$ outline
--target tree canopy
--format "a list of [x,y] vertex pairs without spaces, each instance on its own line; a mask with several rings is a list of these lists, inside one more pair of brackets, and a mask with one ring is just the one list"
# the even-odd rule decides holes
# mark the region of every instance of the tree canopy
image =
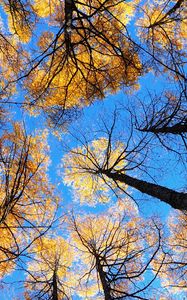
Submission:
[[167,300],[185,298],[187,279],[187,259],[186,255],[187,241],[187,195],[186,188],[187,118],[186,55],[187,9],[185,0],[24,0],[0,0],[0,288],[0,298],[8,300],[18,299],[22,300],[114,300],[118,299]]

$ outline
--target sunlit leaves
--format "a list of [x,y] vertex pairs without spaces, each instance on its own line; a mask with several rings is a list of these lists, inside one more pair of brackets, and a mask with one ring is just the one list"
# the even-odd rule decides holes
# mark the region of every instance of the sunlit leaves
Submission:
[[157,1],[148,1],[142,9],[143,15],[141,19],[136,22],[139,27],[140,25],[139,34],[143,42],[147,43],[153,54],[153,57],[162,61],[165,66],[165,71],[169,71],[170,66],[171,67],[176,70],[177,74],[181,73],[182,75],[181,65],[184,65],[185,61],[186,53],[185,55],[186,33],[187,26],[186,19],[186,6],[185,1],[181,0],[175,1],[168,1],[161,0]]
[[43,0],[45,1],[39,0],[34,0],[34,4],[33,6],[35,11],[38,16],[43,17],[48,17],[48,16],[53,14],[55,10],[55,6],[58,6],[60,3],[60,1],[50,0],[51,1],[47,0]]
[[[68,277],[69,267],[71,266],[73,259],[73,251],[68,243],[61,237],[54,237],[52,238],[44,237],[37,240],[37,241],[32,249],[32,253],[35,253],[33,260],[28,266],[28,275],[26,279],[25,287],[28,294],[29,294],[33,297],[41,297],[41,299],[47,299],[44,297],[50,297],[54,294],[54,290],[58,297],[62,297],[68,293],[68,285],[71,284],[65,281]],[[63,299],[67,299],[66,297]]]
[[1,257],[0,270],[2,262],[2,269],[4,262],[9,261],[8,264],[12,265],[11,261],[15,259],[24,252],[35,239],[45,232],[52,223],[54,219],[55,212],[58,205],[58,198],[53,196],[53,189],[49,181],[46,173],[48,164],[48,148],[46,138],[46,132],[36,134],[35,136],[27,135],[22,125],[15,123],[12,131],[4,131],[0,139],[0,227],[1,231],[0,242],[0,255]]
[[35,23],[34,13],[32,9],[31,1],[19,0],[11,1],[1,0],[1,5],[3,6],[4,10],[7,14],[8,18],[9,31],[13,34],[17,35],[19,37],[20,41],[24,43],[28,43],[30,39],[31,35],[32,36]]
[[164,286],[174,293],[180,293],[186,287],[187,281],[186,271],[187,269],[187,251],[186,253],[187,245],[187,217],[186,212],[178,212],[172,214],[169,219],[170,234],[167,241],[167,246],[166,250],[168,253],[166,261],[160,275],[162,281],[162,285]]
[[125,38],[123,32],[127,23],[133,14],[135,7],[133,2],[107,1],[100,3],[100,1],[76,3],[73,2],[71,9],[72,16],[70,20],[66,11],[66,2],[54,1],[35,1],[34,7],[35,13],[42,17],[49,17],[50,25],[55,27],[41,33],[39,37],[38,44],[43,51],[27,76],[25,83],[30,95],[27,100],[36,102],[36,111],[40,108],[45,110],[58,105],[67,110],[73,107],[83,107],[90,104],[96,99],[103,99],[106,94],[116,92],[123,86],[138,88],[137,80],[142,71],[141,63],[134,45]]
[[[138,295],[144,285],[144,273],[151,262],[160,250],[160,241],[158,226],[149,220],[149,230],[146,229],[145,223],[141,221],[133,208],[128,215],[123,211],[118,210],[119,205],[111,207],[107,212],[100,215],[91,215],[84,217],[73,217],[70,225],[72,232],[72,237],[77,251],[77,255],[81,254],[79,259],[82,263],[80,275],[83,272],[77,292],[84,299],[93,299],[106,296],[106,292],[114,299],[127,295],[129,296]],[[149,274],[154,278],[154,273]],[[150,237],[154,235],[154,240]],[[148,269],[150,273],[151,268]]]
[[[111,188],[115,189],[115,185],[104,175],[99,176],[99,168],[114,168],[115,170],[122,169],[125,165],[123,152],[124,150],[124,146],[121,142],[117,143],[111,148],[111,145],[109,145],[108,140],[104,138],[99,138],[101,139],[95,140],[89,144],[79,148],[71,150],[63,159],[63,165],[65,169],[65,174],[63,175],[63,179],[66,184],[72,186],[74,190],[75,199],[79,200],[82,202],[94,203],[98,201],[107,202],[108,198]],[[122,183],[121,188],[127,188]]]

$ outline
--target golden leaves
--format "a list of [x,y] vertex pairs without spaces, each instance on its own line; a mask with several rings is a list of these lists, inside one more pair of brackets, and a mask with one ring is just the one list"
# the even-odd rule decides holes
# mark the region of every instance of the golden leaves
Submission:
[[[58,104],[65,109],[69,109],[73,107],[83,107],[89,105],[96,99],[103,99],[106,93],[116,93],[123,85],[131,87],[137,88],[137,81],[142,69],[140,61],[133,44],[129,43],[122,33],[125,25],[133,14],[134,10],[134,3],[126,2],[107,1],[102,4],[100,1],[94,1],[91,5],[89,1],[85,1],[80,3],[76,3],[71,21],[75,23],[71,30],[70,38],[67,38],[66,28],[60,30],[54,37],[52,31],[44,32],[40,36],[38,44],[41,49],[47,54],[39,65],[33,69],[31,73],[26,80],[25,84],[30,94],[30,99],[37,99],[37,106],[46,109]],[[50,15],[50,22],[56,24],[58,18],[58,8],[60,4],[53,1],[43,1],[40,7],[40,1],[36,1],[36,5],[41,8],[41,15],[46,16]],[[61,10],[62,16],[64,13],[64,5],[62,5]],[[123,15],[123,23],[119,20]],[[86,18],[81,15],[89,14]],[[62,26],[60,20],[58,26]],[[91,16],[89,21],[89,15]]]
[[178,7],[175,8],[176,1],[172,1],[168,2],[161,0],[159,1],[154,1],[145,5],[143,9],[144,14],[144,18],[141,18],[136,24],[141,27],[139,34],[142,39],[149,41],[150,45],[154,46],[161,46],[162,50],[172,46],[179,50],[183,49],[185,45],[185,30],[186,26],[185,11],[185,1]]
[[42,17],[43,18],[48,17],[48,16],[53,14],[55,10],[55,8],[58,4],[58,1],[52,0],[34,0],[34,4],[33,7],[38,16]]
[[[51,106],[60,105],[66,109],[68,109],[76,106],[81,107],[90,105],[95,98],[102,99],[107,92],[114,93],[118,91],[123,85],[134,86],[140,73],[141,65],[137,55],[129,50],[127,44],[124,50],[124,54],[127,60],[127,66],[125,66],[123,57],[119,55],[110,52],[105,45],[101,50],[95,46],[90,55],[89,51],[83,46],[78,46],[76,57],[67,59],[67,54],[65,48],[60,48],[50,60],[40,69],[36,69],[25,82],[30,94],[36,99],[38,96],[37,105],[46,108]],[[41,47],[45,47],[46,38],[43,37],[40,42]],[[94,45],[97,41],[93,41]]]
[[42,238],[37,240],[34,247],[33,247],[32,251],[36,252],[36,257],[34,258],[38,261],[29,265],[29,270],[38,273],[42,278],[42,272],[45,272],[47,278],[50,278],[53,273],[55,269],[56,264],[58,264],[57,271],[57,275],[62,279],[65,277],[69,266],[72,264],[73,258],[73,251],[71,251],[69,244],[61,237],[57,237],[52,239],[45,237]]
[[[112,167],[117,170],[123,168],[125,163],[124,161],[124,157],[122,154],[124,150],[124,145],[121,143],[116,143],[113,147],[113,149],[108,148],[108,142],[106,138],[101,138],[94,141],[85,147],[74,149],[66,155],[63,159],[63,165],[65,169],[64,177],[63,179],[66,184],[73,187],[75,199],[79,200],[81,202],[85,202],[93,204],[99,201],[104,202],[108,202],[110,193],[111,187],[115,189],[115,184],[104,175],[99,174],[99,168],[106,166],[106,168]],[[126,188],[125,184],[121,184],[121,188]]]
[[74,258],[74,254],[72,249],[66,240],[61,237],[54,236],[53,238],[43,237],[37,240],[32,248],[31,252],[35,254],[32,262],[28,266],[28,275],[26,281],[25,286],[27,290],[28,294],[34,292],[43,290],[43,294],[49,295],[52,294],[54,287],[54,280],[56,280],[56,288],[58,292],[58,297],[63,297],[66,289],[68,293],[68,285],[70,285],[70,282],[65,282],[68,277],[69,268],[71,265]]
[[4,260],[7,266],[8,271],[8,261],[10,261],[10,270],[12,270],[13,262],[24,249],[44,231],[50,226],[53,221],[54,215],[58,205],[58,199],[53,197],[53,188],[49,181],[46,173],[48,164],[48,158],[47,131],[40,132],[34,136],[27,135],[22,125],[18,123],[14,123],[12,132],[5,131],[0,140],[0,197],[0,227],[1,231],[0,242],[0,255],[1,259],[0,270]]
[[32,10],[32,6],[30,2],[31,1],[26,1],[26,3],[22,3],[22,1],[7,1],[1,1],[4,8],[4,11],[7,13],[8,17],[8,21],[9,31],[13,34],[17,35],[22,43],[28,43],[32,35],[35,23],[34,20],[33,16],[34,12]]
[[[150,264],[159,249],[159,240],[158,233],[152,221],[148,220],[149,225],[141,220],[135,210],[129,211],[119,211],[120,202],[99,215],[92,214],[87,216],[72,217],[69,225],[72,233],[72,238],[77,252],[77,256],[81,264],[81,270],[85,276],[80,276],[80,281],[77,290],[78,295],[85,299],[98,299],[102,294],[103,290],[99,293],[101,285],[103,289],[102,281],[103,277],[108,285],[111,295],[115,291],[115,297],[123,295],[133,293],[134,285],[135,280],[144,282],[144,266],[145,260]],[[154,243],[150,243],[149,239],[151,234],[155,233],[155,238]],[[153,252],[154,256],[150,258]],[[110,275],[111,281],[108,279]],[[150,267],[149,270],[150,277]]]

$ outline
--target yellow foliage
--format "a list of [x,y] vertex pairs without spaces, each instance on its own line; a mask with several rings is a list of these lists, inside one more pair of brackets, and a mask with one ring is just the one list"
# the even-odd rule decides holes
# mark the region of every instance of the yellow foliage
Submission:
[[[6,261],[9,256],[11,271],[13,263],[11,260],[15,259],[17,254],[23,249],[42,232],[42,224],[45,227],[51,224],[58,204],[58,199],[53,199],[53,188],[49,182],[47,175],[48,159],[47,131],[40,132],[34,136],[26,135],[24,128],[18,123],[14,123],[12,132],[5,131],[0,138],[1,157],[0,168],[0,227],[1,231],[0,240],[0,255],[1,259],[0,268],[0,272],[3,273],[3,256]],[[9,272],[8,268],[9,262],[7,262],[7,272]],[[28,223],[30,228],[27,230]]]
[[[47,55],[41,66],[37,66],[26,80],[25,84],[31,96],[28,101],[34,98],[37,99],[37,105],[43,109],[57,105],[69,109],[76,106],[81,107],[89,105],[97,98],[103,99],[106,93],[116,93],[123,85],[137,89],[138,88],[137,81],[142,69],[141,63],[134,47],[124,36],[122,33],[134,12],[136,2],[117,2],[113,0],[108,1],[102,5],[100,1],[93,1],[90,7],[90,1],[84,1],[76,4],[77,9],[92,16],[91,19],[92,27],[86,18],[82,18],[83,28],[78,19],[75,23],[75,28],[71,30],[71,46],[67,46],[67,39],[65,31],[63,31],[55,37],[51,31],[44,31],[41,35],[38,42],[39,47],[44,51],[51,45],[50,49],[51,55]],[[34,7],[39,15],[45,17],[50,15],[50,22],[56,26],[62,26],[61,22],[58,15],[60,6],[60,12],[64,17],[64,8],[65,6],[55,1],[35,1]],[[75,9],[73,16],[77,14]]]
[[8,20],[9,30],[12,34],[16,34],[19,38],[22,43],[28,43],[33,33],[34,26],[34,22],[32,19],[32,13],[33,15],[32,7],[30,3],[30,1],[25,1],[27,2],[23,4],[21,1],[16,1],[12,2],[10,1],[2,0],[1,3],[4,8],[4,10],[7,14],[8,16]]
[[[6,37],[6,39],[0,31],[0,61],[1,69],[0,76],[1,96],[3,98],[15,94],[16,90],[15,87],[15,83],[8,86],[7,85],[9,82],[14,80],[22,66],[23,66],[24,60],[21,59],[21,56],[23,53],[13,37]],[[3,91],[4,88],[6,88],[6,91]]]
[[[44,67],[44,68],[34,70],[31,75],[25,83],[31,95],[37,98],[37,95],[40,95],[37,101],[38,106],[45,108],[57,105],[70,109],[75,106],[81,107],[89,105],[96,98],[102,99],[107,92],[115,93],[124,85],[133,86],[136,82],[139,75],[140,75],[141,65],[139,60],[137,54],[130,53],[130,49],[126,51],[125,55],[129,61],[132,60],[126,68],[122,57],[108,53],[108,49],[104,45],[103,49],[95,48],[91,57],[87,49],[82,46],[76,54],[76,61],[70,58],[66,61],[66,53],[65,49],[59,49],[59,53],[52,57]],[[47,40],[42,38],[40,44],[43,48],[43,43]],[[94,63],[94,67],[90,67],[92,63]],[[50,81],[50,89],[48,89],[49,85]]]
[[[46,272],[46,277],[49,278],[51,277],[55,269],[56,264],[58,263],[57,274],[61,279],[65,277],[69,266],[72,264],[73,258],[73,253],[69,245],[63,238],[59,237],[58,237],[54,239],[50,239],[46,237],[42,237],[44,238],[37,240],[34,247],[33,247],[32,251],[36,252],[36,256],[37,262],[29,265],[29,270],[38,273],[40,273],[41,271]],[[40,275],[37,275],[42,277],[42,272]]]
[[[62,297],[64,289],[71,283],[67,283],[66,280],[68,277],[69,267],[71,266],[74,256],[73,250],[67,242],[61,237],[47,238],[49,237],[43,237],[40,239],[38,239],[32,249],[32,253],[35,253],[34,260],[28,266],[29,274],[27,280],[28,282],[24,285],[27,289],[28,293],[34,291],[38,290],[42,290],[47,293],[50,289],[49,290],[47,285],[53,282],[54,271],[57,278],[57,282],[59,292],[57,296]],[[32,278],[37,278],[36,283]],[[63,285],[64,280],[66,282],[64,286]]]
[[[0,278],[2,278],[8,274],[13,271],[15,264],[14,265],[14,260],[15,256],[14,255],[14,251],[16,252],[17,251],[17,247],[15,243],[15,237],[17,237],[17,242],[19,242],[18,236],[17,223],[14,217],[10,215],[7,218],[6,223],[0,225],[0,230],[1,234],[0,235]],[[1,208],[0,211],[1,213]]]
[[57,1],[55,0],[34,0],[34,4],[33,7],[38,16],[43,17],[47,17],[52,14],[54,13],[55,9],[55,8],[58,4],[58,0]]
[[32,33],[31,29],[23,23],[20,15],[18,14],[15,19],[14,21],[10,15],[9,18],[9,22],[10,32],[18,35],[22,42],[24,43],[28,43],[31,37]]
[[149,41],[150,45],[158,47],[160,45],[161,49],[165,50],[168,47],[175,46],[177,50],[182,50],[185,46],[186,30],[185,7],[185,0],[175,12],[169,13],[171,9],[176,3],[176,1],[166,1],[162,0],[156,1],[150,1],[143,7],[144,17],[137,21],[137,25],[141,27],[139,31],[139,34],[142,39]]
[[161,270],[159,274],[161,280],[162,286],[167,287],[171,291],[172,295],[176,293],[180,293],[185,286],[186,288],[187,282],[186,271],[187,251],[186,253],[187,245],[187,216],[186,212],[178,212],[180,211],[171,213],[169,218],[168,223],[170,230],[170,234],[167,239],[167,247],[164,253],[160,254],[157,260],[157,266],[162,263],[164,257],[164,262],[162,266]]
[[[108,202],[110,193],[110,187],[115,188],[113,181],[108,179],[107,176],[103,175],[98,176],[99,167],[107,166],[105,167],[108,168],[112,167],[116,170],[123,168],[125,163],[124,160],[124,155],[122,155],[125,146],[121,143],[116,143],[114,147],[111,149],[108,148],[108,142],[106,138],[101,138],[94,141],[88,145],[81,148],[77,148],[68,153],[63,159],[63,165],[65,169],[65,173],[63,179],[66,184],[73,187],[74,191],[75,198],[81,202],[85,202],[93,204],[99,201],[104,202]],[[120,183],[121,188],[126,188],[125,184]],[[107,186],[106,181],[108,184]]]
[[[145,245],[149,244],[151,250],[157,244],[158,236],[155,239],[154,243],[151,246],[149,242],[150,234],[154,232],[152,226],[147,228],[147,223],[142,222],[138,216],[136,210],[128,211],[128,208],[124,211],[119,211],[120,202],[116,206],[114,205],[109,208],[106,212],[99,215],[89,215],[85,217],[73,217],[69,225],[72,232],[72,237],[77,253],[77,257],[81,263],[80,280],[79,285],[76,289],[78,295],[84,299],[98,299],[99,286],[102,287],[97,268],[98,258],[106,274],[110,269],[110,275],[114,269],[117,275],[117,269],[120,269],[119,274],[123,272],[123,266],[126,276],[119,283],[118,288],[128,293],[130,291],[131,281],[126,279],[136,273],[137,274],[142,268],[142,264],[145,258],[142,252],[142,249],[147,249]],[[143,280],[143,276],[139,276],[138,281]],[[86,274],[82,277],[81,274]],[[113,263],[115,266],[111,267]]]

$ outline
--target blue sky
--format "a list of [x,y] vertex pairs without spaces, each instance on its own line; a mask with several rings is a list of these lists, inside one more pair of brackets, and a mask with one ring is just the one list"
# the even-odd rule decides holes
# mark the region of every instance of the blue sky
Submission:
[[[109,95],[103,100],[99,100],[90,106],[84,109],[81,118],[71,124],[69,129],[78,130],[88,130],[88,126],[94,132],[98,130],[102,114],[106,116],[114,110],[116,106],[120,107],[129,103],[134,102],[136,97],[141,97],[145,102],[148,101],[148,91],[154,93],[160,93],[168,88],[169,84],[165,76],[155,76],[152,71],[139,80],[140,86],[140,90],[134,93],[127,95],[125,89],[114,95]],[[62,196],[62,205],[63,209],[70,209],[73,207],[75,211],[87,214],[92,213],[98,214],[106,209],[112,203],[106,204],[98,204],[94,207],[85,205],[81,206],[78,202],[73,202],[71,189],[63,184],[62,172],[60,165],[64,153],[63,148],[63,144],[68,141],[70,146],[75,147],[77,143],[72,140],[68,134],[64,132],[61,136],[61,140],[57,139],[48,127],[49,134],[48,141],[50,148],[50,153],[51,163],[49,167],[49,177],[51,182],[57,186],[58,193]],[[149,162],[152,166],[149,170],[151,176],[155,178],[159,184],[173,189],[180,190],[184,188],[186,183],[183,166],[173,153],[167,151],[160,146],[158,142],[154,141],[154,147],[149,151],[151,154]],[[167,218],[172,210],[169,206],[156,199],[143,195],[137,191],[129,188],[135,199],[139,199],[140,215],[146,218],[152,215],[157,215],[161,218],[163,222],[167,222]],[[46,126],[45,120],[43,116],[33,117],[29,116],[27,112],[21,111],[19,106],[12,106],[12,115],[11,119],[18,120],[24,120],[27,130],[29,133],[39,129],[44,129]],[[0,292],[0,300],[12,300],[14,296],[19,296],[18,283],[13,286],[9,286]],[[18,271],[4,279],[10,282],[19,280],[23,278],[24,274]],[[26,92],[19,88],[18,93],[13,100],[22,100]],[[182,295],[177,295],[175,300],[183,300],[186,298]],[[120,127],[119,130],[126,130],[126,123],[130,120],[124,120],[124,128]],[[38,35],[43,29],[39,23],[37,30]],[[143,180],[150,180],[150,178],[144,173]],[[116,199],[115,196],[112,196],[111,202],[115,203]],[[3,19],[6,15],[0,10]],[[35,39],[31,41],[34,48]],[[171,85],[170,88],[175,89],[175,85]],[[75,296],[73,299],[80,299]],[[162,172],[158,171],[162,167]]]

